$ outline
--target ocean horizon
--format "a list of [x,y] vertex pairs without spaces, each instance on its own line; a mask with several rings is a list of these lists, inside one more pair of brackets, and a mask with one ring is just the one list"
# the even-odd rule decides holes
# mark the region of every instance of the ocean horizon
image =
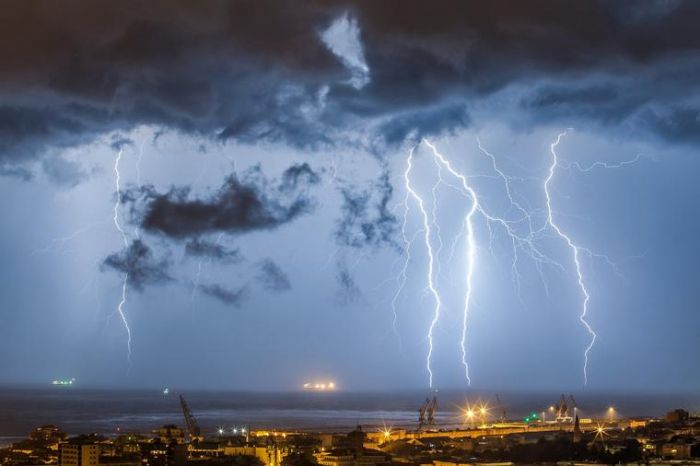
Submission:
[[[161,390],[131,389],[111,389],[51,386],[26,388],[0,387],[0,443],[9,443],[25,436],[38,425],[54,424],[71,435],[91,432],[110,435],[128,431],[146,433],[165,424],[185,426],[178,395],[184,395],[204,434],[213,434],[220,428],[245,427],[255,429],[282,429],[302,431],[347,431],[358,425],[370,430],[386,427],[416,428],[418,409],[430,394],[427,390],[314,392],[308,391],[271,392],[196,390],[172,390],[165,396]],[[496,392],[484,391],[445,390],[437,393],[438,405],[436,421],[438,427],[458,427],[463,425],[463,410],[467,403],[488,404],[490,418],[500,417],[504,408],[508,419],[519,419],[533,412],[540,413],[558,401],[562,393],[555,391],[499,391],[503,409],[498,407]],[[612,405],[618,417],[658,417],[670,410],[680,408],[695,411],[700,410],[700,394],[636,394],[619,391],[573,393],[580,417],[600,417]]]

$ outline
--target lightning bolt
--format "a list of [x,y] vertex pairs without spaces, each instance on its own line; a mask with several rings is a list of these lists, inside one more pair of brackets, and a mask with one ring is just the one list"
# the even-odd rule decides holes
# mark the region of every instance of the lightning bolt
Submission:
[[[473,278],[476,262],[476,249],[474,233],[473,216],[480,210],[479,201],[476,193],[469,184],[467,178],[463,175],[455,170],[447,159],[428,140],[424,139],[423,141],[432,151],[434,159],[438,166],[446,168],[449,173],[460,180],[463,189],[468,195],[471,200],[471,206],[464,219],[466,260],[467,268],[465,276],[465,291],[461,337],[460,341],[461,353],[461,361],[464,367],[466,381],[470,386],[471,382],[469,374],[469,366],[467,360],[466,344],[468,327],[468,319],[470,310],[473,286]],[[444,183],[441,170],[438,170],[438,181]]]
[[[537,242],[549,230],[566,244],[572,255],[576,274],[576,282],[582,298],[579,320],[590,336],[590,343],[585,347],[583,370],[584,384],[588,384],[588,370],[589,354],[595,343],[597,335],[587,319],[590,296],[582,269],[581,256],[585,254],[592,258],[601,259],[611,266],[616,274],[620,275],[617,265],[607,255],[596,253],[576,243],[570,234],[564,231],[555,220],[552,206],[551,183],[558,169],[575,169],[584,174],[598,168],[607,169],[621,168],[639,161],[642,155],[637,155],[634,159],[613,163],[599,161],[587,166],[574,162],[563,162],[559,160],[556,149],[568,130],[559,134],[550,147],[551,160],[545,178],[521,178],[508,175],[499,167],[496,157],[484,147],[478,137],[477,142],[480,153],[489,159],[493,174],[475,174],[467,176],[455,169],[450,160],[446,157],[427,139],[423,139],[409,151],[404,174],[406,193],[404,200],[404,216],[401,231],[404,242],[404,262],[397,279],[398,286],[392,301],[395,333],[397,320],[396,301],[405,286],[408,266],[411,259],[411,248],[417,234],[422,233],[428,257],[427,286],[426,291],[432,295],[434,303],[432,318],[427,332],[428,350],[426,365],[431,390],[433,386],[432,358],[434,349],[434,331],[439,321],[443,305],[438,284],[442,243],[440,224],[437,219],[438,201],[437,187],[444,185],[456,191],[469,200],[470,204],[460,230],[452,241],[448,260],[452,261],[458,241],[464,239],[466,269],[464,288],[464,303],[462,311],[462,328],[460,341],[461,359],[467,384],[471,383],[467,358],[467,341],[477,259],[477,249],[475,223],[477,216],[483,219],[489,235],[489,249],[494,256],[494,236],[496,229],[502,230],[510,241],[512,255],[511,270],[513,284],[519,299],[521,278],[518,268],[521,253],[525,254],[535,264],[544,288],[548,293],[548,285],[543,272],[543,265],[552,266],[564,272],[566,268],[559,262],[549,257],[538,247]],[[412,176],[415,150],[422,145],[427,146],[431,151],[437,170],[437,182],[431,187],[432,209],[426,210],[426,201],[412,184]],[[500,179],[510,207],[502,214],[494,214],[482,203],[476,190],[469,182],[474,178]],[[516,197],[513,182],[534,180],[542,184],[546,202],[545,208],[530,209]],[[409,201],[412,197],[421,214],[422,226],[410,240],[407,232],[407,218],[410,212]],[[449,179],[443,176],[443,171],[449,175]],[[539,217],[545,217],[542,224]]]
[[[436,165],[438,181],[432,188],[433,208],[429,215],[425,207],[425,201],[417,192],[411,183],[411,176],[415,146],[409,153],[404,174],[404,179],[407,195],[414,199],[422,215],[423,223],[424,242],[429,256],[427,287],[434,299],[435,306],[427,337],[429,346],[426,365],[428,370],[430,387],[433,387],[432,357],[434,346],[434,330],[439,320],[442,303],[435,279],[435,270],[439,270],[439,253],[443,242],[438,238],[438,248],[432,248],[433,229],[439,234],[439,226],[436,219],[436,187],[442,184],[456,190],[471,201],[463,222],[463,229],[452,243],[450,258],[454,252],[456,243],[459,237],[464,237],[466,269],[464,303],[462,313],[462,328],[460,341],[461,359],[467,384],[471,384],[467,354],[468,325],[472,304],[477,256],[477,248],[475,230],[475,219],[478,214],[485,220],[489,233],[489,247],[493,253],[494,226],[498,226],[502,228],[510,240],[513,255],[512,270],[514,283],[519,287],[520,277],[518,270],[519,250],[524,251],[540,268],[543,263],[563,268],[558,262],[552,260],[539,250],[535,243],[536,232],[533,227],[532,213],[523,207],[513,196],[510,185],[512,178],[505,175],[498,167],[493,156],[479,144],[481,150],[490,158],[496,175],[491,177],[503,179],[511,206],[521,214],[517,219],[511,220],[487,211],[481,202],[477,193],[470,183],[469,177],[455,169],[450,161],[427,139],[420,141],[431,150]],[[406,242],[405,221],[408,211],[408,203],[404,210],[404,222],[402,232],[406,244],[410,246],[410,242]],[[443,170],[458,181],[457,186],[445,179],[442,174]],[[521,235],[517,230],[522,223],[527,223],[527,232]],[[405,266],[411,257],[407,253]],[[401,277],[406,277],[404,266]],[[401,287],[406,280],[402,278]],[[475,175],[481,177],[486,175]]]
[[590,296],[585,283],[580,262],[580,254],[584,249],[578,246],[567,233],[563,231],[554,219],[549,186],[554,176],[559,163],[556,150],[561,140],[567,133],[567,131],[558,134],[555,141],[550,145],[551,163],[549,167],[548,174],[544,182],[544,191],[546,200],[547,216],[547,223],[568,246],[572,253],[575,266],[575,270],[579,289],[583,297],[579,319],[592,339],[584,351],[584,363],[583,367],[584,385],[588,383],[587,371],[589,354],[595,343],[597,335],[587,320],[588,308],[588,304],[590,300]]
[[405,185],[408,195],[414,199],[422,217],[424,241],[429,258],[428,265],[428,288],[433,296],[434,302],[433,316],[428,331],[427,336],[429,348],[426,360],[426,368],[429,375],[429,388],[433,388],[432,356],[434,348],[433,333],[436,325],[439,320],[442,303],[440,296],[435,284],[434,278],[435,258],[431,241],[432,231],[428,213],[425,208],[425,204],[423,199],[413,188],[411,182],[411,174],[413,163],[413,155],[415,148],[411,148],[406,163],[406,169],[404,173],[404,179]]
[[109,223],[109,217],[107,217],[103,220],[98,222],[93,222],[85,226],[80,228],[65,236],[53,238],[50,241],[46,246],[33,250],[31,254],[34,255],[47,253],[51,251],[57,250],[62,253],[63,249],[57,249],[62,245],[71,241],[83,234],[99,226],[104,226]]
[[[119,209],[121,202],[121,193],[120,174],[119,167],[123,151],[124,150],[120,149],[116,158],[114,166],[116,195],[116,201],[113,210],[113,222],[123,241],[125,250],[128,248],[128,238],[119,221]],[[132,364],[131,331],[124,309],[127,299],[127,290],[129,273],[125,271],[122,281],[122,288],[121,299],[116,310],[120,317],[127,333],[127,351],[128,371],[131,370]]]
[[566,168],[573,168],[577,169],[580,173],[586,173],[591,171],[597,168],[608,169],[617,169],[625,167],[625,166],[634,164],[641,160],[643,154],[637,154],[634,158],[616,163],[613,164],[602,161],[597,161],[590,165],[586,167],[582,166],[579,162],[572,162],[566,165],[559,164]]

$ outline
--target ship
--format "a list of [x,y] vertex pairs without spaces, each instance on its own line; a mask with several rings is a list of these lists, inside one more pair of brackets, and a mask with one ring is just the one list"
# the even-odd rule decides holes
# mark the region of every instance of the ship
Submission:
[[52,381],[51,384],[57,386],[72,386],[76,381],[75,377],[70,379],[57,379]]
[[327,382],[308,382],[303,384],[302,388],[307,391],[333,391],[337,388],[335,384],[332,380]]

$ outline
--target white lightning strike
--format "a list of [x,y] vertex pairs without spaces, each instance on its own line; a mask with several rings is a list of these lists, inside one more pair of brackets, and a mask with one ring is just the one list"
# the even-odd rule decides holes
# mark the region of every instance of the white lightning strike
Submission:
[[434,299],[435,304],[433,311],[433,317],[429,327],[427,336],[429,348],[426,360],[426,366],[429,376],[429,387],[433,389],[432,353],[434,348],[433,339],[433,333],[436,325],[439,320],[442,303],[439,293],[435,285],[433,273],[435,265],[435,259],[432,246],[431,237],[431,225],[427,211],[425,210],[424,201],[420,195],[412,188],[410,175],[412,168],[413,153],[416,148],[412,148],[407,159],[406,169],[404,173],[404,179],[407,192],[415,201],[422,215],[424,238],[425,245],[429,256],[428,269],[428,287]]
[[100,222],[93,222],[81,228],[80,228],[69,234],[61,237],[52,238],[46,246],[33,250],[31,254],[34,255],[47,253],[54,250],[63,251],[62,249],[58,249],[59,246],[69,242],[81,235],[99,226],[103,226],[109,222],[109,216]]
[[[462,331],[460,342],[461,352],[461,361],[464,367],[466,380],[469,385],[472,383],[469,375],[469,366],[467,360],[466,344],[468,325],[468,320],[471,302],[473,286],[473,280],[476,258],[476,249],[473,224],[473,218],[476,212],[480,210],[479,201],[476,193],[469,184],[465,176],[455,171],[449,162],[437,151],[436,147],[424,138],[423,142],[432,150],[436,162],[439,161],[440,165],[447,169],[451,175],[457,178],[461,181],[463,189],[469,196],[472,202],[471,206],[465,217],[464,222],[466,233],[465,235],[466,261],[467,270],[465,276],[466,281],[465,285],[466,287],[463,312]],[[438,171],[438,178],[442,182],[441,171]]]
[[553,212],[551,204],[551,197],[549,189],[549,185],[554,176],[557,167],[559,162],[556,152],[556,148],[567,131],[558,134],[555,141],[550,145],[551,161],[549,168],[548,175],[544,183],[544,189],[546,201],[547,213],[547,223],[567,244],[572,251],[576,274],[579,288],[583,297],[581,313],[578,318],[584,326],[591,337],[590,343],[586,348],[584,352],[584,364],[583,368],[584,382],[584,386],[588,381],[587,374],[588,356],[596,340],[597,335],[586,319],[587,315],[590,296],[586,287],[579,258],[582,248],[576,245],[570,236],[562,231],[553,218]]
[[123,323],[127,333],[127,351],[128,371],[130,371],[132,367],[131,352],[131,332],[123,307],[125,305],[127,297],[127,293],[128,273],[125,273],[122,284],[122,294],[121,299],[118,305],[117,310]]
[[121,203],[121,195],[120,176],[119,165],[122,157],[123,149],[120,149],[117,156],[115,160],[114,168],[115,176],[115,190],[117,199],[113,209],[113,221],[116,228],[120,234],[122,238],[125,248],[129,247],[128,246],[128,239],[125,232],[121,226],[119,220],[119,207]]
[[601,161],[597,161],[586,167],[582,166],[579,162],[572,162],[562,167],[565,168],[575,168],[580,172],[585,173],[589,172],[597,168],[608,169],[616,169],[625,167],[625,166],[634,164],[640,160],[642,156],[641,154],[637,154],[633,159],[623,161],[613,164]]
[[[119,207],[121,203],[121,191],[119,166],[123,150],[120,149],[115,160],[114,169],[115,177],[116,199],[113,211],[113,221],[116,229],[121,235],[125,249],[128,248],[128,238],[119,221]],[[124,306],[127,299],[127,288],[129,275],[127,271],[123,276],[122,287],[122,291],[121,300],[118,305],[116,311],[119,314],[127,333],[127,359],[129,366],[129,372],[132,366],[131,351],[131,331],[124,310]]]
[[[575,169],[584,174],[598,168],[613,169],[636,163],[642,155],[620,163],[596,162],[586,167],[577,162],[562,163],[557,157],[556,148],[567,132],[560,133],[550,147],[551,159],[546,178],[536,180],[542,182],[546,201],[546,209],[528,209],[515,197],[511,182],[526,180],[507,175],[499,168],[495,156],[485,149],[477,137],[478,148],[490,161],[494,175],[477,175],[467,176],[455,169],[449,160],[429,141],[424,139],[409,151],[404,177],[406,191],[402,229],[405,253],[403,266],[397,279],[398,288],[392,302],[395,332],[397,319],[396,300],[403,289],[406,281],[407,268],[411,258],[410,251],[415,236],[409,240],[406,229],[410,198],[414,199],[422,217],[422,228],[415,233],[423,233],[424,241],[429,258],[426,290],[432,294],[435,304],[433,315],[427,334],[429,347],[426,364],[429,377],[430,388],[433,388],[432,358],[434,347],[433,332],[439,320],[443,304],[437,283],[440,267],[442,242],[437,214],[437,188],[442,184],[455,190],[470,200],[470,207],[464,219],[461,231],[453,238],[449,256],[451,262],[458,241],[464,236],[466,260],[464,303],[460,344],[461,358],[467,383],[471,383],[467,358],[467,341],[469,317],[472,305],[477,254],[474,221],[477,214],[484,218],[489,237],[489,247],[493,255],[494,227],[501,227],[511,241],[512,253],[511,271],[516,291],[520,299],[520,275],[518,269],[519,251],[523,252],[534,262],[546,291],[548,287],[542,269],[545,264],[566,271],[565,267],[542,252],[536,242],[546,230],[550,229],[565,242],[573,255],[578,287],[583,298],[579,319],[592,338],[584,352],[584,384],[587,384],[588,358],[597,336],[587,319],[590,296],[585,282],[580,259],[581,254],[605,260],[619,276],[617,266],[608,256],[596,253],[575,243],[571,236],[562,230],[554,219],[550,185],[557,169]],[[436,165],[438,181],[432,186],[432,209],[429,213],[425,207],[425,201],[411,183],[414,152],[423,143],[431,150]],[[469,180],[476,177],[485,177],[502,180],[510,207],[509,212],[517,214],[516,218],[490,213],[481,202],[476,191],[470,184]],[[535,214],[547,215],[542,226],[535,228]],[[452,184],[443,177],[443,170],[459,182]],[[433,239],[436,235],[437,247],[433,247]]]
[[[414,148],[410,151],[404,176],[407,193],[415,200],[422,215],[424,238],[429,257],[428,280],[428,287],[436,302],[432,321],[428,331],[429,350],[427,360],[430,385],[432,389],[432,375],[433,331],[440,317],[440,311],[442,304],[433,271],[439,268],[439,252],[443,244],[440,239],[437,250],[432,248],[432,228],[439,232],[435,211],[436,207],[436,190],[438,185],[444,184],[470,199],[470,206],[463,222],[463,230],[453,242],[450,257],[454,252],[455,244],[459,237],[464,236],[466,257],[465,290],[460,344],[461,358],[467,384],[471,384],[467,354],[467,342],[469,317],[472,305],[477,254],[477,250],[474,223],[475,216],[479,214],[485,219],[490,235],[490,245],[493,241],[493,224],[502,227],[511,241],[513,256],[512,269],[515,283],[519,283],[518,262],[518,250],[524,250],[531,259],[539,266],[544,263],[564,269],[561,265],[549,258],[534,245],[535,233],[531,227],[532,223],[531,213],[515,200],[511,192],[510,185],[511,178],[507,177],[495,164],[495,158],[481,147],[482,151],[490,157],[496,176],[504,181],[511,205],[523,215],[519,219],[511,220],[491,214],[482,205],[474,188],[470,185],[469,177],[457,171],[450,162],[430,141],[423,139],[421,143],[430,148],[437,167],[438,182],[432,187],[433,207],[430,217],[424,206],[424,201],[412,186],[410,178]],[[458,181],[458,186],[447,182],[442,175],[443,168]],[[527,221],[528,229],[526,234],[520,234],[516,231],[517,225]],[[405,221],[409,209],[406,203],[404,222],[402,231],[406,245]],[[405,280],[405,267],[401,276],[401,288]],[[406,262],[411,257],[407,253]]]

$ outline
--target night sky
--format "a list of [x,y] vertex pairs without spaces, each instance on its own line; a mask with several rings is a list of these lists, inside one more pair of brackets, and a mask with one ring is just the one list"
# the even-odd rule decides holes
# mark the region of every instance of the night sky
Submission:
[[[584,297],[575,265],[574,248],[588,299],[586,321],[598,336],[589,353],[586,390],[687,391],[700,389],[700,274],[700,156],[700,2],[675,0],[625,1],[205,1],[20,1],[5,2],[0,12],[0,329],[0,384],[46,384],[56,378],[75,378],[83,386],[287,390],[313,380],[333,380],[343,389],[428,388],[428,335],[438,293],[442,305],[433,330],[431,364],[435,388],[467,388],[461,346],[466,292],[471,289],[465,347],[472,389],[583,389],[584,352],[592,339],[580,317]],[[475,201],[432,153],[429,143],[466,179],[483,209],[502,223],[474,214],[471,243],[464,222]],[[407,185],[423,200],[424,217]],[[433,255],[433,289],[429,287],[430,251]]]

